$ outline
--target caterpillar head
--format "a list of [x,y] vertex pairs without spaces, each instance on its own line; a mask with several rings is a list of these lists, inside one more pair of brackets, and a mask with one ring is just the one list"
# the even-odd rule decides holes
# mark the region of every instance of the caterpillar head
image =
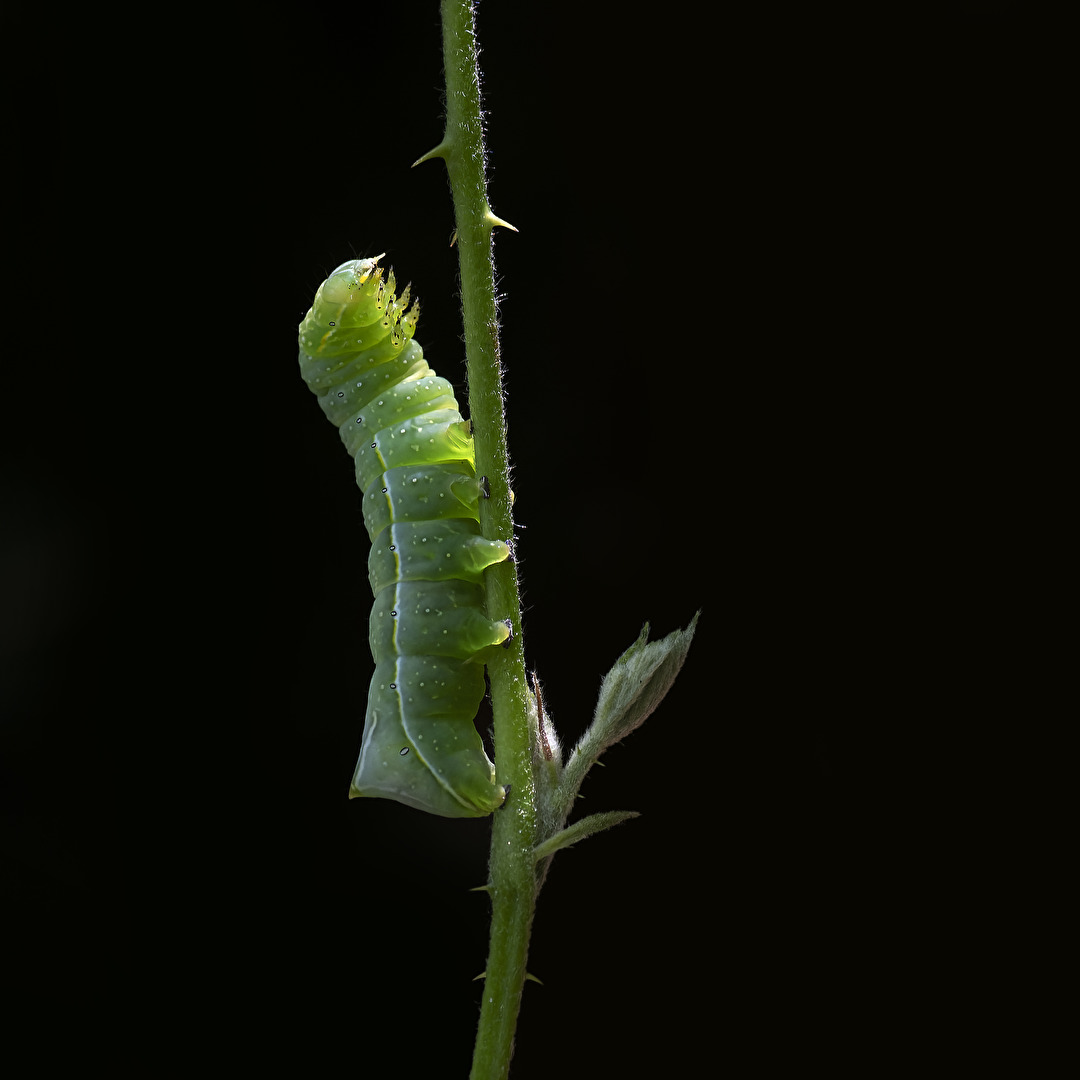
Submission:
[[348,303],[355,302],[377,290],[383,271],[377,265],[379,259],[384,257],[385,253],[370,258],[349,260],[337,267],[328,277],[321,287],[322,298],[330,303]]
[[419,316],[419,302],[410,303],[410,287],[406,287],[399,298],[393,271],[386,273],[377,264],[379,257],[349,260],[335,269],[318,290],[315,301],[299,328],[300,346],[309,357],[331,357],[356,351],[357,347],[369,348],[385,338],[391,350],[400,350],[413,335]]

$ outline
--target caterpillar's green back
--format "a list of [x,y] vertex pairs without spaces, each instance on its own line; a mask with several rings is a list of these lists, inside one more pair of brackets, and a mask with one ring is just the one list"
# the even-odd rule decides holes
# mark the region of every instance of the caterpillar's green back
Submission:
[[485,686],[482,653],[510,636],[507,624],[488,618],[484,605],[483,570],[509,556],[508,544],[481,536],[478,507],[482,487],[475,475],[473,441],[450,384],[431,371],[414,336],[420,308],[409,304],[409,288],[397,297],[394,276],[377,265],[380,257],[344,262],[323,283],[299,328],[300,371],[354,458],[369,538],[368,575],[374,598],[369,624],[369,642],[376,667],[369,688],[363,740],[349,796],[387,797],[435,814],[454,817],[484,816],[500,805],[505,795],[473,723]]

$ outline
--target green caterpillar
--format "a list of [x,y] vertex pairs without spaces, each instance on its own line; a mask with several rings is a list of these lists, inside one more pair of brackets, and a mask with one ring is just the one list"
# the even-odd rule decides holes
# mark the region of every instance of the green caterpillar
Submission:
[[508,544],[481,536],[478,509],[483,484],[476,478],[473,438],[448,382],[432,373],[413,337],[419,316],[419,304],[409,305],[409,287],[398,299],[393,271],[384,279],[379,257],[344,262],[323,283],[299,329],[300,372],[353,457],[371,547],[367,565],[374,601],[369,623],[369,642],[376,667],[370,684],[363,740],[349,795],[390,798],[431,813],[451,817],[487,816],[506,797],[473,723],[485,690],[482,651],[509,639],[508,624],[488,618],[484,603],[483,571],[510,556]]

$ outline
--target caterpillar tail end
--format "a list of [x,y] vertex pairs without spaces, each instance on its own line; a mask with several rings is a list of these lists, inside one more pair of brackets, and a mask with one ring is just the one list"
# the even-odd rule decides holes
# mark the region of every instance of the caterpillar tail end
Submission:
[[[374,797],[390,799],[434,815],[455,818],[488,816],[505,801],[506,789],[495,782],[495,767],[486,755],[480,735],[471,724],[446,725],[447,715],[456,712],[467,720],[474,714],[485,689],[482,668],[441,657],[399,657],[394,662],[377,665],[370,689],[362,744],[349,792],[349,798]],[[416,701],[418,712],[406,714],[401,705],[402,697]],[[420,703],[417,689],[425,687],[433,692],[430,699]]]

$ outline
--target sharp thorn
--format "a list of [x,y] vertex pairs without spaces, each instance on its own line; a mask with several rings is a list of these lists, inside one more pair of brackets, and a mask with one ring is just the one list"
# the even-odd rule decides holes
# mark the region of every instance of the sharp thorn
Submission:
[[507,221],[497,216],[488,208],[485,214],[485,219],[492,227],[499,226],[505,227],[515,232],[520,232],[517,228]]
[[415,167],[424,162],[436,158],[447,159],[450,151],[450,146],[445,140],[414,161],[411,167]]

